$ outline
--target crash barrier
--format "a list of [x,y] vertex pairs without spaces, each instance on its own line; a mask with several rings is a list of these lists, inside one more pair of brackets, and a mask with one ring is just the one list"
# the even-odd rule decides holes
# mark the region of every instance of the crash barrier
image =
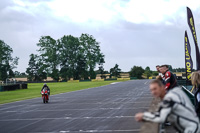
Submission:
[[104,79],[92,79],[91,81],[93,82],[98,81],[104,81]]
[[194,106],[195,100],[194,94],[189,91],[185,86],[182,86],[182,89],[190,99]]
[[80,81],[78,80],[68,80],[67,82],[71,83],[78,82]]
[[8,91],[20,89],[27,89],[28,87],[28,85],[26,84],[12,84],[8,85],[4,85],[0,86],[0,91]]
[[184,80],[177,80],[177,81],[179,85],[183,85],[186,86],[186,81]]
[[[141,127],[140,132],[141,133],[159,133],[159,124],[157,123],[146,121],[144,121]],[[148,111],[153,112],[154,112],[158,109],[158,105],[160,101],[160,99],[156,98],[152,98],[152,100],[149,108]]]
[[149,77],[149,79],[156,79],[156,77]]
[[[57,81],[18,81],[17,84],[30,83],[50,83],[59,82]],[[61,82],[63,82],[62,80]],[[65,82],[66,82],[66,81],[65,80]]]
[[135,80],[139,78],[135,77],[131,77],[129,78],[116,78],[102,79],[94,79],[80,80],[69,80],[55,81],[32,81],[18,82],[16,82],[20,84],[27,83],[49,83],[64,82],[88,82],[93,81],[91,82],[100,81],[105,81],[120,80]]
[[139,78],[136,77],[130,77],[130,80],[135,80]]
[[87,82],[92,80],[90,79],[86,79],[88,80],[79,80],[79,82]]
[[117,80],[117,78],[111,78],[107,79],[104,79],[104,81],[108,81]]
[[130,78],[117,78],[117,80],[130,80]]
[[185,86],[190,85],[191,85],[191,82],[188,81],[186,84],[186,80],[180,79],[182,80],[178,79],[177,81],[179,85]]

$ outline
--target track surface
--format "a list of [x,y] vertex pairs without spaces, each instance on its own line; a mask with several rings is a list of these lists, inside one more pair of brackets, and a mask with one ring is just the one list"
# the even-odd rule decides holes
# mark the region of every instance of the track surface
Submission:
[[67,93],[60,94],[51,96],[49,104],[43,104],[41,98],[37,98],[23,101],[0,105],[0,133],[24,133],[29,132],[34,133],[43,132],[49,133],[53,132],[58,133],[65,133],[69,132],[76,133],[84,132],[121,133],[135,133],[139,132],[140,127],[140,123],[137,123],[134,119],[134,115],[138,112],[147,110],[151,102],[152,98],[149,92],[148,87],[149,80],[134,80],[132,81],[127,81],[100,87]]

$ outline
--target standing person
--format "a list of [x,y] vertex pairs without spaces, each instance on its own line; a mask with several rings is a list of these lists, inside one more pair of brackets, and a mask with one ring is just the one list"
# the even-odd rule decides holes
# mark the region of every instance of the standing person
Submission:
[[160,75],[157,75],[162,77],[163,76],[159,69],[160,69],[160,66],[158,65],[157,64],[156,69],[159,74]]
[[199,120],[196,115],[196,113],[192,104],[190,100],[186,94],[178,87],[176,87],[171,90],[167,93],[166,92],[164,88],[165,87],[160,80],[153,80],[150,84],[150,90],[153,96],[157,98],[161,98],[162,101],[159,106],[160,106],[158,111],[156,112],[151,112],[137,113],[135,116],[136,121],[149,121],[159,123],[163,123],[167,120],[172,124],[173,124],[177,131],[181,133],[200,133],[200,129]]
[[159,74],[159,75],[155,78],[160,80],[163,79],[162,82],[164,84],[165,84],[165,80],[163,78],[164,75],[160,72],[160,65],[158,65],[157,64],[156,69]]
[[193,72],[191,76],[191,80],[193,87],[194,85],[195,91],[195,106],[196,112],[199,118],[200,118],[200,73],[196,72]]
[[171,72],[169,70],[168,65],[162,65],[162,67],[161,65],[159,70],[163,75],[163,79],[165,82],[165,90],[168,91],[173,88],[178,86],[177,80],[175,75]]

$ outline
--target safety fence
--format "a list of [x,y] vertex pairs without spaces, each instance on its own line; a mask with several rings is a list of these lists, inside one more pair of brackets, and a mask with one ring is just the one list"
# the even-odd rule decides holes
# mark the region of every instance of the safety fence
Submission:
[[120,81],[132,80],[136,80],[139,78],[135,77],[132,77],[128,78],[114,78],[100,79],[93,79],[79,80],[69,80],[55,81],[25,81],[21,82],[23,81],[19,81],[16,83],[46,83],[61,82],[67,82],[71,83],[80,82],[93,82],[106,81],[110,81],[117,80],[115,81],[120,80],[118,81],[122,80]]
[[8,91],[20,89],[27,89],[28,87],[29,86],[25,83],[21,84],[16,84],[2,85],[0,87],[0,91]]
[[138,78],[136,77],[133,77],[129,78],[116,78],[102,79],[95,79],[81,80],[69,80],[64,82],[91,82],[89,81],[94,82],[107,81],[114,81],[112,80],[121,81],[131,80],[135,80]]

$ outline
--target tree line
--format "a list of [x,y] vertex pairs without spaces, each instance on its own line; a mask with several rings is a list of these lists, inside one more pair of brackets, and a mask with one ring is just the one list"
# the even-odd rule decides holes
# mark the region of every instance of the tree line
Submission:
[[16,57],[12,57],[13,50],[12,49],[9,45],[8,45],[2,40],[0,40],[0,80],[1,80],[5,81],[7,78],[11,78],[15,76],[14,72],[13,71],[14,67],[15,69],[18,64],[18,59],[20,58]]
[[28,75],[28,79],[31,81],[39,81],[47,78],[47,75],[51,77],[55,80],[58,81],[60,77],[64,80],[68,80],[72,78],[75,80],[86,79],[90,78],[92,79],[96,78],[96,75],[94,70],[98,64],[99,68],[103,68],[103,64],[105,63],[104,59],[105,55],[101,52],[99,44],[93,36],[88,34],[83,34],[79,37],[75,37],[71,35],[64,36],[57,40],[56,40],[49,36],[43,36],[39,39],[39,43],[37,43],[38,48],[38,54],[32,54],[30,55],[29,66],[26,71]]
[[[110,78],[115,77],[120,77],[121,70],[118,64],[114,64],[116,65],[108,71],[104,71],[105,55],[101,51],[99,43],[92,35],[82,33],[80,37],[75,37],[71,35],[65,35],[59,39],[56,40],[50,36],[42,36],[36,45],[38,45],[37,54],[30,54],[30,57],[26,71],[26,73],[21,73],[17,71],[12,71],[17,67],[19,58],[12,56],[13,51],[11,47],[4,42],[5,41],[0,40],[0,80],[4,81],[8,78],[12,78],[16,76],[19,77],[28,77],[28,81],[41,81],[49,77],[53,78],[56,82],[62,78],[62,80],[68,80],[72,78],[75,80],[79,80],[84,79],[84,80],[91,79],[95,79],[97,74],[101,74],[101,78],[105,78],[105,74],[110,74]],[[144,70],[141,66],[133,66],[129,72],[130,77],[136,77],[140,79],[144,76],[148,78],[151,76],[155,76],[158,75],[158,72],[150,70],[150,67],[146,67]],[[186,70],[183,68],[177,68],[172,71],[179,72],[183,72]],[[95,71],[95,68],[99,69]]]

